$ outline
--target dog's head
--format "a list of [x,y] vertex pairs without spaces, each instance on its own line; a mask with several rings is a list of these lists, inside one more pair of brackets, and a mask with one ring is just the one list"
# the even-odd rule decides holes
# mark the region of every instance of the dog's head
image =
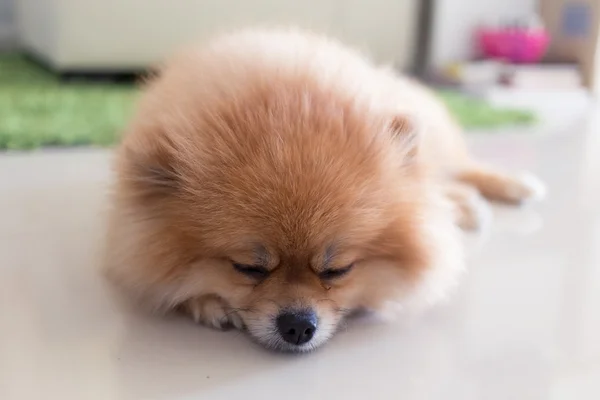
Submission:
[[359,309],[385,310],[438,299],[453,274],[462,264],[456,230],[445,207],[433,193],[418,156],[419,136],[401,115],[383,115],[358,106],[351,100],[315,90],[306,95],[305,82],[295,90],[288,82],[284,89],[265,84],[243,96],[189,107],[193,102],[176,104],[172,110],[161,111],[162,119],[148,114],[125,140],[121,152],[120,175],[124,201],[145,221],[143,235],[154,243],[146,245],[153,265],[151,283],[165,292],[160,294],[172,304],[193,296],[216,295],[241,317],[251,337],[267,347],[287,351],[309,351],[328,341],[346,314]]

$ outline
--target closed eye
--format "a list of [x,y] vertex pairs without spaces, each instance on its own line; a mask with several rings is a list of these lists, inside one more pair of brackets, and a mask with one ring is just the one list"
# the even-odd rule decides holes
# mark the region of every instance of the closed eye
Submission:
[[267,269],[259,265],[249,265],[237,263],[232,263],[235,270],[251,278],[259,280],[266,278],[268,276],[269,272]]
[[319,277],[324,280],[333,280],[341,277],[349,273],[352,268],[353,268],[354,264],[351,264],[343,268],[332,269],[328,269],[324,270],[319,273]]

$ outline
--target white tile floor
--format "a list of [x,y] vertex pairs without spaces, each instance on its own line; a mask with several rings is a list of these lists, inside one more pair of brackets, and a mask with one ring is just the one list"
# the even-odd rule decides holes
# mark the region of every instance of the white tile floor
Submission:
[[600,130],[594,118],[563,130],[509,135],[478,135],[472,138],[473,147],[482,157],[517,168],[533,170],[549,183],[549,201],[521,210],[498,209],[493,230],[481,238],[471,238],[470,272],[452,301],[409,324],[381,324],[357,320],[319,351],[307,356],[287,356],[268,353],[234,332],[220,333],[201,328],[179,318],[158,319],[119,303],[95,272],[99,247],[110,153],[103,151],[44,152],[27,155],[0,155],[0,399],[165,399],[412,399],[477,400],[538,399],[598,400],[600,394]]

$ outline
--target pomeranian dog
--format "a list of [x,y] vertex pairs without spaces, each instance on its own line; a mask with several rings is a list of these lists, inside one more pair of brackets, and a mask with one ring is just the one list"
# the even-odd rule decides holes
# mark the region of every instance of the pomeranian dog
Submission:
[[356,52],[320,35],[292,30],[250,30],[218,37],[206,46],[183,53],[167,64],[149,84],[117,154],[117,177],[108,237],[108,273],[124,290],[155,310],[184,310],[197,322],[216,328],[233,327],[246,330],[253,339],[268,348],[294,352],[310,351],[327,342],[346,315],[356,310],[369,310],[387,315],[432,304],[445,296],[465,265],[460,228],[477,229],[486,215],[484,198],[518,204],[542,195],[534,178],[511,176],[470,159],[459,127],[436,96],[417,83],[376,66]]

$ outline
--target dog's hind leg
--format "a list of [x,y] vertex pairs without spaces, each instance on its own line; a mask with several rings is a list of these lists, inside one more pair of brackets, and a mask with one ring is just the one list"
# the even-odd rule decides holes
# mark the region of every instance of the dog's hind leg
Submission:
[[495,201],[512,204],[521,204],[528,201],[534,201],[544,199],[546,191],[544,184],[535,176],[529,173],[514,175],[502,172],[490,167],[479,164],[470,164],[454,173],[453,178],[459,182],[472,186],[478,190],[482,196],[490,200]]
[[455,220],[458,226],[465,230],[480,230],[486,227],[490,222],[492,215],[491,210],[487,202],[476,189],[468,185],[457,182],[450,181],[443,184],[443,192],[446,197],[451,203],[453,207]]

